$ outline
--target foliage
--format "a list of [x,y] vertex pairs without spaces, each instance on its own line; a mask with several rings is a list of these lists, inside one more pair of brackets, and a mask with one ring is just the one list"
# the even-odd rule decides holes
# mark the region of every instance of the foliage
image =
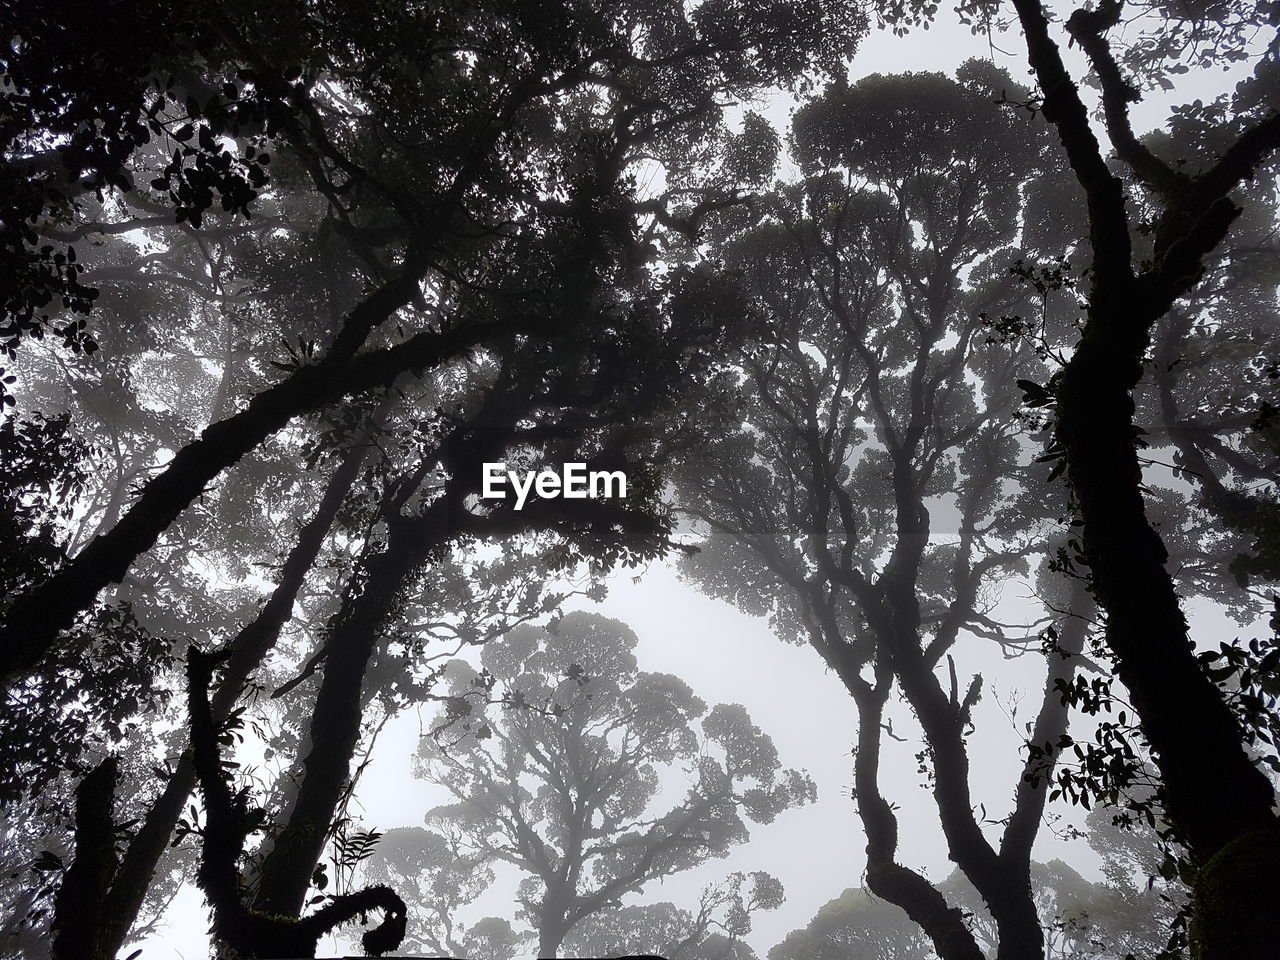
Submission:
[[[635,635],[622,624],[593,614],[571,613],[547,628],[521,626],[482,649],[483,668],[506,690],[500,712],[476,700],[475,691],[487,683],[462,660],[451,667],[449,700],[420,749],[423,775],[446,786],[459,801],[428,813],[428,822],[464,873],[509,862],[525,874],[519,893],[525,921],[538,932],[541,955],[548,955],[581,921],[617,907],[652,881],[723,856],[749,837],[744,818],[766,824],[788,808],[811,801],[814,787],[804,774],[782,769],[772,743],[737,705],[720,705],[710,709],[677,677],[639,672],[634,655]],[[781,890],[766,893],[776,881],[756,879],[750,897],[735,886],[725,932],[736,940],[744,931],[746,900],[758,908],[777,901]],[[652,810],[665,776],[684,766],[689,787],[683,799],[666,809]]]
[[910,960],[922,960],[929,954],[928,942],[916,924],[898,907],[876,897],[864,889],[851,888],[822,907],[806,927],[794,931],[768,952],[769,960]]
[[70,519],[88,480],[85,447],[69,430],[69,416],[47,418],[37,413],[29,418],[7,417],[0,424],[0,469],[4,487],[0,487],[0,533],[7,545],[0,568],[0,601],[5,603],[23,590],[48,577],[64,558],[61,523]]
[[[0,275],[5,278],[3,349],[12,361],[23,334],[38,337],[50,328],[74,351],[91,353],[99,347],[82,315],[89,313],[100,291],[80,281],[86,267],[73,242],[44,235],[48,227],[72,224],[81,210],[81,194],[134,190],[141,172],[132,165],[136,153],[148,147],[172,156],[165,169],[161,188],[172,196],[177,216],[199,225],[202,213],[219,198],[225,210],[247,211],[265,181],[266,155],[228,150],[219,138],[263,129],[266,109],[252,93],[242,101],[243,81],[215,66],[218,44],[208,12],[194,7],[182,12],[146,1],[91,9],[74,3],[16,3],[7,9],[15,19],[5,25],[8,41],[0,60],[7,80],[3,93],[5,123],[0,133],[6,171],[0,202],[4,227],[0,235]],[[52,326],[54,297],[71,316],[62,326]],[[207,56],[214,76],[200,77],[194,68]],[[186,145],[198,133],[198,146]]]
[[[111,748],[138,727],[136,716],[162,706],[166,692],[155,689],[155,680],[168,666],[167,645],[139,626],[128,604],[99,603],[80,617],[73,629],[84,641],[87,653],[71,657],[61,652],[44,660],[41,671],[5,691],[0,717],[0,806],[27,799],[38,802],[51,783],[66,771],[82,771],[81,754]],[[0,537],[7,546],[0,556],[0,611],[13,596],[48,578],[65,559],[65,529],[88,482],[87,451],[71,432],[68,417],[46,418],[38,414],[26,419],[7,417],[0,425]]]
[[[847,78],[848,58],[873,21],[903,33],[938,16],[933,0],[854,4],[818,0],[365,2],[15,2],[4,6],[0,122],[0,619],[0,815],[5,825],[4,930],[39,940],[73,848],[106,851],[69,825],[74,784],[109,753],[123,772],[95,821],[115,829],[120,862],[106,912],[77,880],[59,896],[60,928],[81,919],[92,960],[115,957],[149,887],[153,904],[173,894],[197,845],[217,928],[312,934],[362,875],[390,877],[424,908],[414,934],[423,949],[505,960],[534,946],[602,953],[658,946],[675,960],[747,960],[751,911],[774,907],[782,892],[766,874],[733,874],[690,906],[640,901],[650,881],[724,855],[759,823],[812,796],[739,707],[707,708],[679,679],[639,672],[626,629],[575,613],[548,629],[531,627],[614,566],[635,566],[674,549],[671,480],[703,543],[683,568],[704,589],[818,650],[858,702],[854,793],[868,838],[867,886],[903,905],[956,955],[1036,956],[1042,931],[1054,951],[1152,951],[1174,905],[1147,894],[1145,876],[1196,883],[1213,854],[1274,828],[1276,653],[1272,640],[1192,645],[1179,602],[1195,596],[1250,625],[1275,573],[1276,247],[1274,2],[1180,6],[1107,0],[1057,18],[1035,0],[1013,0],[1039,91],[982,62],[939,73]],[[998,849],[969,795],[968,751],[986,743],[978,704],[986,685],[960,654],[983,639],[1016,656],[1047,622],[1045,693]],[[355,821],[351,802],[382,725],[425,701],[442,710],[421,760],[458,795],[420,830],[375,832]],[[897,864],[897,818],[877,779],[893,719],[920,727],[920,760],[954,858],[981,894]],[[479,463],[504,458],[525,469],[573,460],[630,472],[632,495],[624,505],[533,501],[524,513],[475,500]],[[1121,819],[1101,885],[1029,856],[1050,790]],[[891,952],[920,937],[862,894],[838,900],[798,952],[867,946]],[[1173,105],[1166,131],[1134,135],[1130,105],[1225,66],[1242,81],[1231,92]],[[230,658],[199,731],[175,700],[178,658],[192,643]],[[491,917],[463,928],[453,915],[504,861],[525,871],[522,926]],[[801,176],[781,184],[783,138],[752,108],[771,87],[803,96],[786,144]],[[1046,603],[1038,623],[1002,623],[1000,587],[1021,577]],[[955,12],[978,32],[1012,24],[998,0],[964,0]],[[1102,605],[1106,641],[1082,656],[1092,605],[1074,575],[1085,575]],[[180,821],[195,776],[187,734],[200,733],[204,809]],[[1058,58],[1057,33],[1079,48],[1090,69],[1076,83]],[[239,722],[248,744],[208,744]],[[480,670],[451,659],[483,644]],[[1154,834],[1189,848],[1143,849]],[[1063,504],[1043,479],[1070,481]],[[1072,710],[1099,723],[1067,731]],[[261,818],[263,847],[244,849]]]

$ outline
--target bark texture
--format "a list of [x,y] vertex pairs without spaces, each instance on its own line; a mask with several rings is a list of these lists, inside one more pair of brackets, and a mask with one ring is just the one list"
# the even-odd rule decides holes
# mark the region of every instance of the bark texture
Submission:
[[1152,261],[1135,274],[1123,185],[1107,166],[1078,89],[1064,65],[1040,0],[1013,0],[1026,37],[1030,62],[1044,94],[1043,113],[1054,125],[1085,197],[1089,220],[1092,282],[1083,337],[1058,380],[1056,434],[1082,526],[1083,551],[1097,601],[1106,614],[1106,639],[1151,747],[1165,786],[1167,815],[1203,871],[1195,897],[1200,956],[1205,960],[1264,960],[1280,939],[1280,913],[1263,907],[1251,915],[1245,927],[1258,934],[1240,938],[1233,932],[1244,921],[1236,905],[1253,903],[1259,889],[1275,889],[1280,875],[1280,860],[1241,856],[1249,837],[1271,836],[1279,828],[1272,785],[1246,755],[1238,723],[1219,690],[1199,666],[1161,539],[1146,517],[1132,393],[1141,378],[1154,324],[1201,280],[1206,255],[1220,243],[1240,211],[1228,194],[1280,145],[1280,114],[1275,113],[1249,127],[1206,172],[1192,178],[1172,171],[1138,145],[1130,130],[1124,81],[1112,60],[1104,33],[1120,21],[1123,2],[1113,0],[1071,17],[1066,27],[1089,55],[1103,88],[1107,131],[1121,156],[1165,204],[1156,221]]
[[78,787],[76,793],[74,861],[66,873],[56,899],[51,957],[55,960],[112,960],[115,951],[108,952],[102,938],[102,921],[104,913],[104,896],[117,867],[113,813],[115,789],[119,771],[118,759],[110,756],[87,774]]

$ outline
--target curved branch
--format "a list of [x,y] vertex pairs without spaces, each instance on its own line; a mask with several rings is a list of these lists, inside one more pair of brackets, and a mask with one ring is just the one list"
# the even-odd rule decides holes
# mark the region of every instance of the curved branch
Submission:
[[362,945],[369,954],[378,955],[395,950],[404,938],[407,924],[407,908],[402,898],[389,887],[382,885],[375,885],[350,894],[336,896],[322,909],[300,921],[299,927],[317,940],[337,927],[353,920],[375,909],[383,910],[384,918],[378,926],[365,932],[362,937]]
[[1095,280],[1100,287],[1122,286],[1132,281],[1131,246],[1122,184],[1106,165],[1099,142],[1089,122],[1087,110],[1064,64],[1058,47],[1049,34],[1049,21],[1040,0],[1012,0],[1025,34],[1029,60],[1044,96],[1043,114],[1056,128],[1071,165],[1084,191],[1088,211]]
[[1067,30],[1088,56],[1101,85],[1104,114],[1108,135],[1119,157],[1128,164],[1142,181],[1163,194],[1172,195],[1190,185],[1191,179],[1166,164],[1136,138],[1130,122],[1128,105],[1140,101],[1141,97],[1137,89],[1122,76],[1120,69],[1103,34],[1119,22],[1124,0],[1105,0],[1095,10],[1077,9],[1066,23]]
[[192,761],[205,802],[206,818],[197,880],[213,911],[212,934],[246,960],[265,958],[314,956],[319,939],[337,927],[374,909],[382,909],[385,917],[378,927],[364,933],[363,944],[370,954],[382,954],[397,948],[405,935],[408,911],[402,899],[386,886],[376,886],[333,899],[325,908],[301,920],[286,915],[266,914],[249,909],[242,900],[238,864],[246,837],[259,812],[250,810],[246,792],[233,793],[223,771],[218,744],[220,733],[208,696],[215,665],[228,658],[227,652],[210,655],[193,646],[189,651],[187,665],[189,722],[191,727]]

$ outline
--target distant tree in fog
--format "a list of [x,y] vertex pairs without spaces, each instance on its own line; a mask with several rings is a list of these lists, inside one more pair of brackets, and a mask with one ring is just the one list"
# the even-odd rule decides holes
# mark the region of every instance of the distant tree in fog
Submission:
[[[749,839],[747,821],[767,823],[786,810],[812,801],[815,787],[805,774],[783,769],[772,742],[737,704],[707,707],[684,682],[673,676],[639,671],[633,651],[637,638],[624,624],[594,614],[571,613],[547,628],[520,626],[482,648],[483,673],[458,660],[448,672],[452,702],[447,700],[420,748],[421,775],[448,788],[458,800],[429,812],[426,826],[447,844],[454,867],[485,871],[506,864],[522,873],[518,897],[522,919],[536,933],[538,957],[554,957],[581,924],[593,917],[592,950],[610,938],[610,949],[660,953],[667,948],[691,950],[717,932],[736,942],[750,929],[750,912],[779,905],[782,887],[769,875],[757,874],[709,891],[699,909],[679,913],[677,926],[650,923],[651,913],[613,915],[625,901],[659,879],[714,861]],[[503,705],[480,705],[466,694],[488,684],[503,690]],[[638,937],[661,936],[662,942],[621,942],[624,931]],[[634,927],[619,924],[628,917],[647,921]]]
[[919,927],[902,909],[862,888],[851,888],[822,907],[808,925],[791,933],[768,951],[768,960],[926,960],[934,955],[927,938]]

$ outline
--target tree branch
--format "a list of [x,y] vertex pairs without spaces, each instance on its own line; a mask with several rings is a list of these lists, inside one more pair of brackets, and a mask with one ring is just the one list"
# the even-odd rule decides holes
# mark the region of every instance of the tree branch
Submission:
[[1119,22],[1125,0],[1104,0],[1095,10],[1077,9],[1066,23],[1067,30],[1088,56],[1101,85],[1104,114],[1108,135],[1119,157],[1131,167],[1141,180],[1164,195],[1171,196],[1186,188],[1191,182],[1190,178],[1168,166],[1134,136],[1127,105],[1141,101],[1140,92],[1122,76],[1120,69],[1103,34]]

